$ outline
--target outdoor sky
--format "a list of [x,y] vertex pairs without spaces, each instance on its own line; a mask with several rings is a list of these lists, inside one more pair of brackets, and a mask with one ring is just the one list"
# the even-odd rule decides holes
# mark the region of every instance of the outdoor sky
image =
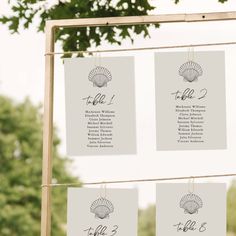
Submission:
[[[113,180],[120,179],[147,178],[200,175],[211,174],[236,173],[236,108],[235,104],[236,98],[236,46],[199,47],[194,50],[225,50],[226,60],[226,88],[227,110],[227,133],[228,149],[219,151],[183,151],[159,152],[155,151],[155,107],[154,70],[153,51],[129,53],[135,55],[136,91],[137,142],[138,148],[138,156],[79,157],[75,157],[71,170],[74,174],[80,176],[83,181]],[[0,25],[0,93],[21,101],[27,96],[36,104],[43,102],[44,84],[44,34],[36,32],[33,26],[29,31],[23,31],[19,34],[11,35],[5,26]],[[144,39],[140,36],[136,38],[134,47],[144,47],[166,45],[177,45],[186,44],[236,41],[236,21],[226,21],[224,22],[196,23],[182,23],[161,25],[160,29],[151,30],[151,39]],[[156,4],[157,10],[152,14],[203,12],[231,11],[236,10],[236,0],[230,0],[223,5],[216,0],[181,0],[179,4],[175,5],[172,0],[152,0],[152,4]],[[64,67],[60,58],[56,56],[55,73],[55,116],[54,120],[58,128],[59,134],[62,140],[61,153],[65,154],[64,73]],[[150,183],[135,185],[120,185],[114,187],[139,187],[140,206],[143,207],[155,201],[155,183]],[[0,0],[0,14],[8,12],[7,1]],[[210,179],[202,181],[229,182],[230,177],[221,179]],[[132,47],[129,41],[125,41],[121,47]],[[128,55],[124,53],[105,54],[111,56]],[[100,48],[107,48],[112,46],[103,44]],[[186,51],[189,49],[181,49],[180,51]],[[62,51],[58,46],[57,50]],[[178,51],[174,49],[170,51]]]

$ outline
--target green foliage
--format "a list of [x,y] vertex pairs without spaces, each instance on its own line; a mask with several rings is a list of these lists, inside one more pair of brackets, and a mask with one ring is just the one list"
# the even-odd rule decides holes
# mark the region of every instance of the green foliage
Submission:
[[138,235],[141,236],[155,236],[156,234],[156,216],[155,218],[156,211],[156,207],[153,205],[152,205],[147,208],[147,209],[139,211],[139,230]]
[[[40,235],[41,187],[42,141],[42,118],[39,107],[34,107],[27,98],[23,103],[17,104],[7,98],[0,96],[0,236],[16,236],[23,235],[25,236]],[[58,188],[53,191],[53,200],[52,235],[63,236],[62,226],[65,221],[66,203],[66,189]],[[66,160],[61,158],[57,151],[59,140],[55,135],[54,144],[54,150],[53,177],[54,181],[63,182],[69,182],[76,180],[68,174],[66,170]]]
[[[223,3],[227,2],[229,0],[218,0],[218,2]],[[181,1],[179,0],[174,0],[176,5],[177,4]]]
[[[38,31],[44,31],[46,20],[61,19],[92,18],[101,17],[133,16],[147,15],[154,7],[150,4],[148,0],[119,0],[115,1],[111,0],[58,0],[56,4],[50,4],[50,1],[46,0],[8,0],[12,12],[8,15],[0,16],[0,23],[7,24],[11,33],[18,33],[22,29],[28,29],[32,25],[36,26]],[[149,36],[149,32],[148,29],[150,25],[134,25],[132,26],[100,27],[70,28],[58,29],[56,32],[56,41],[61,42],[64,51],[86,51],[91,46],[99,46],[102,40],[109,43],[120,45],[123,39],[129,39],[133,42],[135,33],[137,35],[141,34],[145,37]],[[180,0],[173,0],[176,4],[180,2]],[[217,0],[222,3],[228,0]],[[154,27],[160,27],[157,23]]]
[[231,185],[228,191],[227,200],[227,228],[229,232],[232,232],[236,234],[236,180],[234,180]]
[[[19,1],[8,0],[12,11],[9,16],[0,16],[0,22],[8,25],[9,29],[12,33],[17,33],[21,27],[27,30],[33,21],[39,31],[44,31],[46,20],[59,19],[91,18],[100,17],[131,16],[147,15],[149,11],[155,9],[150,5],[148,0],[120,0],[116,1],[110,0],[73,0],[67,1],[58,0],[57,5],[48,6],[47,2],[51,2],[44,0],[17,0]],[[122,40],[123,39],[130,38],[133,42],[132,33],[139,34],[143,34],[144,38],[148,36],[148,25],[138,25],[134,26],[101,27],[81,28],[66,28],[57,30],[56,35],[56,40],[61,42],[64,51],[71,51],[80,50],[84,51],[92,45],[99,46],[102,39],[112,44],[114,43],[120,45]]]

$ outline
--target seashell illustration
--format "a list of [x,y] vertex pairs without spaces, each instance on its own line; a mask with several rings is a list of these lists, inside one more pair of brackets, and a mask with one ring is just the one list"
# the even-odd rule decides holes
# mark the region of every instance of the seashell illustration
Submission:
[[109,214],[113,212],[114,211],[114,207],[112,203],[110,201],[103,197],[99,198],[93,202],[90,208],[90,211],[95,214],[95,218],[104,219],[109,218]]
[[193,81],[197,81],[199,76],[201,76],[203,73],[203,71],[200,65],[193,61],[188,61],[180,66],[179,71],[179,75],[183,77],[184,79],[184,81],[193,82]]
[[109,70],[104,67],[98,66],[91,70],[88,76],[89,81],[93,82],[93,86],[101,88],[107,86],[107,83],[112,80],[112,76]]
[[198,209],[201,208],[202,208],[203,204],[202,200],[198,195],[191,193],[190,194],[184,195],[181,199],[180,204],[180,208],[183,208],[185,213],[192,214],[198,213]]

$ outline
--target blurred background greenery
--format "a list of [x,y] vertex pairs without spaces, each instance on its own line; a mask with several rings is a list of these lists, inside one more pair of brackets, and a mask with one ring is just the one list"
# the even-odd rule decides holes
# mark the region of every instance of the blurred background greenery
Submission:
[[[17,236],[22,235],[27,236],[40,235],[41,185],[42,135],[42,113],[41,106],[34,106],[28,98],[22,103],[17,103],[9,98],[1,96],[0,99],[0,236]],[[23,29],[28,29],[32,24],[39,31],[44,31],[45,21],[52,19],[60,19],[92,17],[121,16],[130,16],[147,15],[154,8],[148,0],[119,0],[115,1],[111,0],[84,0],[56,1],[56,4],[46,4],[46,0],[19,0],[14,1],[8,0],[11,11],[9,15],[0,15],[0,23],[6,24],[12,33],[18,33]],[[123,39],[127,39],[134,40],[135,35],[140,34],[144,37],[149,36],[148,25],[137,25],[135,26],[101,27],[69,29],[71,28],[62,29],[56,32],[56,39],[65,51],[86,50],[92,46],[98,46],[102,43],[108,43],[120,45]],[[52,235],[60,236],[65,235],[66,213],[66,188],[53,188],[52,225]],[[68,166],[70,163],[67,158],[60,156],[58,149],[60,142],[55,128],[54,136],[53,161],[53,183],[60,182],[71,182],[78,181],[68,171]],[[236,236],[236,181],[233,181],[228,189],[227,202],[227,227],[229,236]],[[139,236],[155,236],[155,206],[150,206],[146,209],[139,210]],[[172,0],[177,4],[180,0]],[[218,0],[223,3],[228,0]]]

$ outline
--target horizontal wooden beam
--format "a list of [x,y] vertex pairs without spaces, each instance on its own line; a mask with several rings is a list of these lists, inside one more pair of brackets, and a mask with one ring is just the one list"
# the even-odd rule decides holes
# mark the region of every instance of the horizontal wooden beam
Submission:
[[170,23],[193,22],[216,21],[232,20],[236,20],[236,11],[231,12],[226,12],[204,13],[178,14],[168,14],[156,15],[136,16],[114,17],[89,18],[71,19],[51,20],[47,21],[47,26],[57,28],[60,27],[84,27],[105,26],[128,25],[150,24],[165,23]]

